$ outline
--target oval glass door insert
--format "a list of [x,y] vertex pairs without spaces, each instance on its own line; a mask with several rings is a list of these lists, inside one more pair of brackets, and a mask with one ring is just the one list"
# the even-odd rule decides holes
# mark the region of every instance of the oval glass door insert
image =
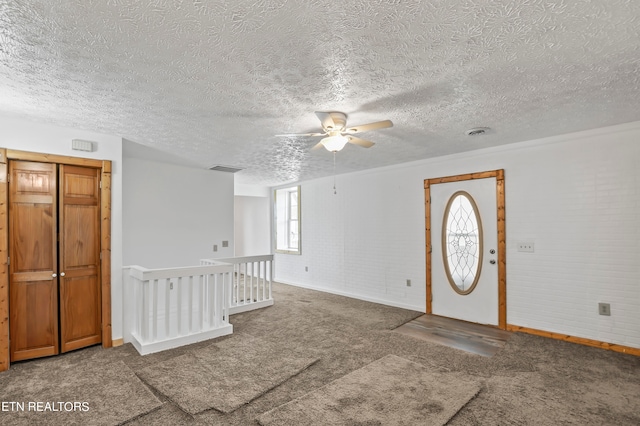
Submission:
[[445,270],[449,283],[456,292],[463,295],[471,293],[477,284],[481,273],[483,244],[481,220],[477,206],[471,195],[464,191],[458,191],[452,195],[448,202],[444,213],[442,231],[442,251]]

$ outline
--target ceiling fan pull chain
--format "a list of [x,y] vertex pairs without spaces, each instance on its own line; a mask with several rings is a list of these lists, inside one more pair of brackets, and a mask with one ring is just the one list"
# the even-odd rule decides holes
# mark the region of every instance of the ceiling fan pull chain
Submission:
[[335,196],[337,194],[336,187],[336,151],[334,151],[333,154],[333,159],[334,183],[333,187],[334,193]]

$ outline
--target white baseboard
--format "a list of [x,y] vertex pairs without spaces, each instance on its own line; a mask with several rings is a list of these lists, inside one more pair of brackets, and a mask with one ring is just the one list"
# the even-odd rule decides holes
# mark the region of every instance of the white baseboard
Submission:
[[274,282],[308,289],[323,292],[347,297],[370,302],[414,311],[421,312],[425,312],[425,308],[421,306],[405,304],[381,299],[374,298],[357,294],[337,290],[296,283],[275,279]]
[[231,334],[233,333],[233,325],[229,324],[219,328],[207,331],[169,339],[152,343],[142,343],[136,334],[132,332],[132,344],[141,355],[146,355],[182,346]]
[[270,306],[274,304],[274,299],[270,299],[264,301],[249,303],[245,305],[241,305],[235,306],[229,308],[229,315],[232,315],[240,313],[254,310],[259,309]]

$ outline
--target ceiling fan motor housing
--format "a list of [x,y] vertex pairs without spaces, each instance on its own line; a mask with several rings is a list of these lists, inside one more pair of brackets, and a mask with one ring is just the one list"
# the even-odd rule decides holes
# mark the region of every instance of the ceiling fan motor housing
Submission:
[[333,128],[330,125],[326,127],[322,126],[325,131],[340,131],[344,130],[346,126],[347,116],[345,113],[339,112],[328,112],[334,124]]

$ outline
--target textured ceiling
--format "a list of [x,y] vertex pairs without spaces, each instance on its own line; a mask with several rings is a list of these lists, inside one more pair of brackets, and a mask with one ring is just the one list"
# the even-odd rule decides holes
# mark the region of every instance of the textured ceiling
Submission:
[[[333,155],[325,150],[309,151],[319,138],[286,138],[273,136],[281,133],[317,131],[320,125],[313,111],[339,110],[349,114],[349,125],[391,118],[395,127],[361,134],[377,144],[369,149],[349,145],[337,155],[337,173],[347,172],[620,123],[640,120],[640,0],[445,0],[441,1],[311,0],[142,0],[0,0],[0,113],[111,134],[179,156],[204,167],[217,164],[244,168],[235,176],[239,183],[271,185],[333,174]],[[494,129],[484,136],[467,137],[464,130],[483,125]]]

